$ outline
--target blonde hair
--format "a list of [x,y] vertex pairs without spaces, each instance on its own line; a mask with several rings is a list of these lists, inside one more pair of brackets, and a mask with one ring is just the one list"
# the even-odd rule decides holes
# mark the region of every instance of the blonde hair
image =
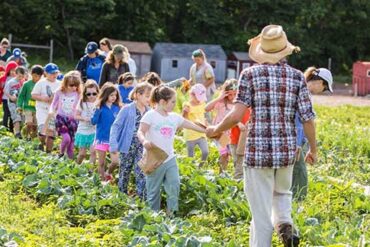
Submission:
[[[115,58],[113,52],[113,50],[110,50],[108,54],[105,61],[110,64],[114,64],[115,62]],[[121,63],[119,64],[128,63],[128,55],[126,51],[127,51],[127,47],[125,50],[124,48],[123,56],[121,60],[119,62]]]
[[77,86],[76,90],[80,95],[81,89],[82,81],[80,72],[76,70],[73,70],[66,73],[63,78],[60,90],[64,93],[68,87],[69,84],[73,84],[73,85]]
[[132,91],[131,91],[129,95],[129,99],[133,101],[136,100],[137,100],[136,95],[138,94],[142,95],[149,91],[150,94],[153,88],[154,87],[150,84],[146,82],[142,82],[138,84],[137,85]]

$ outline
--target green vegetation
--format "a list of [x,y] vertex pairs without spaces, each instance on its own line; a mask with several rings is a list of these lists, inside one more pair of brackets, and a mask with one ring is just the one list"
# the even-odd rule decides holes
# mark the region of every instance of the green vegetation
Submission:
[[[0,145],[0,245],[10,241],[15,241],[21,246],[166,246],[248,246],[248,237],[250,214],[247,202],[243,193],[243,184],[232,179],[228,175],[218,176],[216,149],[212,146],[209,164],[200,171],[191,159],[185,157],[185,147],[181,137],[177,139],[175,147],[177,151],[181,177],[180,217],[167,218],[164,213],[154,213],[138,200],[119,193],[117,187],[107,184],[101,184],[97,175],[91,172],[89,164],[78,165],[73,162],[61,160],[36,150],[37,142],[29,143],[15,139],[1,130]],[[302,236],[302,246],[366,246],[370,244],[370,197],[365,195],[363,189],[352,184],[368,185],[370,170],[370,130],[369,119],[370,108],[345,107],[316,107],[318,115],[317,128],[320,150],[319,164],[309,168],[310,184],[307,200],[300,203],[294,202],[293,216]],[[282,246],[275,235],[272,246]]]

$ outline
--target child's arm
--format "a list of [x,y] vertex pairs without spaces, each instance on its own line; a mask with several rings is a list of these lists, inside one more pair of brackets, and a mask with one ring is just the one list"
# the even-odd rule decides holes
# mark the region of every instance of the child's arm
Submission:
[[182,128],[189,129],[202,133],[205,133],[206,131],[206,129],[201,127],[186,119],[184,119],[184,120],[180,127]]
[[128,116],[127,111],[128,113],[128,111],[127,107],[121,109],[111,127],[110,134],[110,138],[109,142],[110,148],[110,152],[117,152],[118,150],[118,144],[117,139],[118,141],[118,134],[119,136],[122,132],[122,129],[125,121],[124,121]]
[[207,112],[212,111],[215,107],[217,103],[223,101],[226,96],[227,96],[227,92],[223,91],[222,91],[220,95],[215,99],[210,102],[206,105],[205,110]]
[[57,109],[59,105],[60,95],[60,91],[57,91],[53,98],[50,109],[50,113],[54,113],[57,112],[58,109]]
[[148,131],[150,127],[150,125],[146,123],[141,122],[140,125],[137,135],[139,140],[143,145],[146,149],[150,149],[152,147],[152,143],[150,141],[146,140],[145,136]]
[[101,109],[100,108],[96,108],[93,115],[91,119],[91,123],[94,125],[96,125],[99,121],[101,113]]
[[27,91],[25,87],[26,86],[22,86],[19,93],[17,101],[17,107],[21,109],[23,109],[24,104],[25,100],[26,92],[27,94],[26,90]]

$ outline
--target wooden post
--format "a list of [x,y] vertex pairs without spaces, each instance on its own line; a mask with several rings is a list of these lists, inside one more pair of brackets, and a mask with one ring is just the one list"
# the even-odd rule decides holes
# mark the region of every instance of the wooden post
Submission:
[[11,32],[8,36],[9,44],[9,48],[11,51],[12,43],[12,35]]
[[50,64],[53,60],[53,39],[51,39],[50,42],[50,47],[49,60]]

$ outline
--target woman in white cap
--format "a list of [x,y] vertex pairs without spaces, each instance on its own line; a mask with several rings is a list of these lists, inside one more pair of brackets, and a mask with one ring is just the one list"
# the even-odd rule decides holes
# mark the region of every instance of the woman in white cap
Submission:
[[[302,201],[306,197],[307,193],[308,183],[308,178],[306,165],[304,161],[304,157],[303,148],[307,141],[305,137],[303,128],[303,124],[298,114],[296,114],[297,145],[296,161],[293,170],[292,190],[293,194],[293,198],[297,199],[298,201]],[[324,68],[308,67],[304,73],[305,78],[307,83],[307,87],[311,94],[317,94],[321,93],[325,91],[333,92],[332,83],[333,85],[333,80],[331,72],[328,69]]]

